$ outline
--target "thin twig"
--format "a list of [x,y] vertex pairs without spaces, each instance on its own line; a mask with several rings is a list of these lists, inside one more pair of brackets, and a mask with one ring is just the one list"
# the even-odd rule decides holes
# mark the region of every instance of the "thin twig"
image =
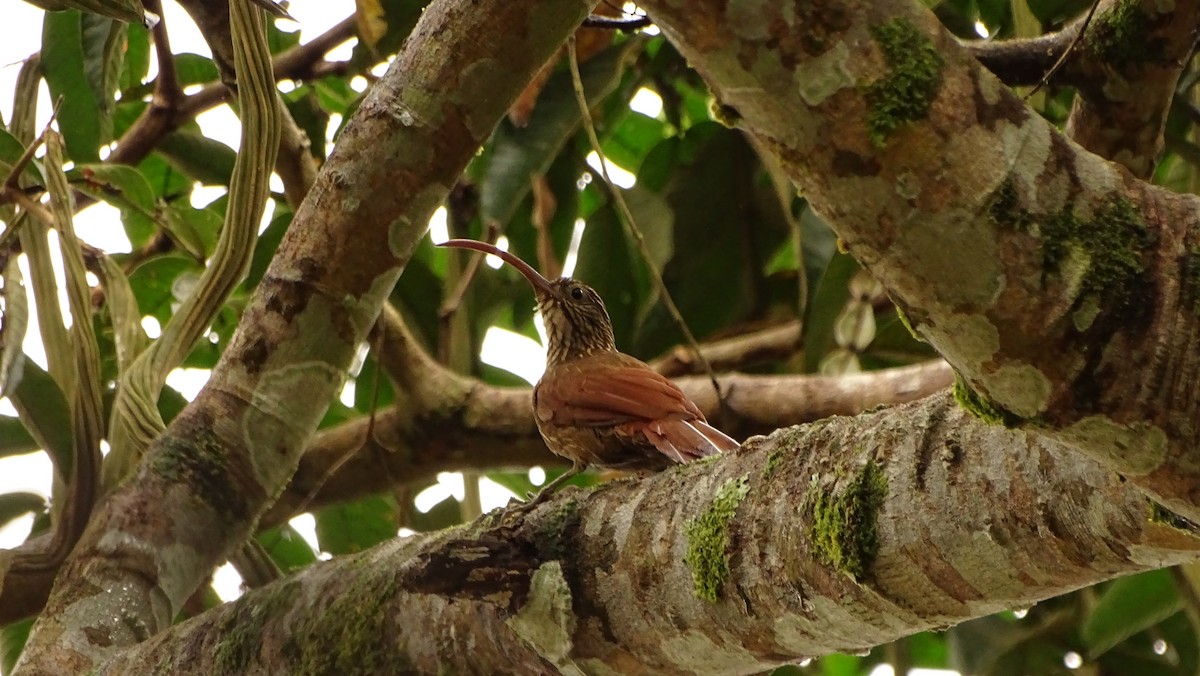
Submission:
[[711,381],[719,402],[724,402],[721,389],[711,365],[701,350],[698,342],[674,302],[656,265],[642,233],[636,224],[633,216],[620,191],[615,187],[608,173],[607,162],[602,150],[591,116],[580,74],[575,38],[573,34],[568,40],[568,52],[570,70],[575,94],[580,110],[583,126],[593,150],[597,155],[603,179],[608,186],[622,220],[633,237],[661,296],[664,304],[683,333],[686,340]]
[[1046,73],[1040,82],[1029,91],[1022,100],[1028,100],[1048,84],[1050,80],[1063,65],[1074,50],[1085,34],[1090,23],[1100,3],[1100,0],[1094,0],[1078,32],[1068,46],[1053,65]]
[[50,116],[40,135],[27,147],[14,165],[4,184],[5,190],[20,190],[19,182],[20,177],[26,166],[33,158],[37,150],[44,141],[46,136],[58,114],[63,98],[59,97],[55,103]]
[[154,97],[157,103],[171,111],[176,111],[184,97],[184,92],[180,86],[175,65],[174,55],[170,46],[166,23],[160,0],[144,0],[145,8],[161,17],[152,29],[153,41],[158,67],[158,75],[155,81]]

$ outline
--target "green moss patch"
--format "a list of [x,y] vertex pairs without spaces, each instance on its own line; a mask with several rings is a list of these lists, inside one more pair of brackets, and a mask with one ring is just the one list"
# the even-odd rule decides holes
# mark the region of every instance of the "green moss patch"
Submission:
[[1014,428],[1022,419],[1004,409],[997,406],[971,388],[957,372],[952,394],[959,405],[975,417],[988,424]]
[[1177,529],[1186,531],[1197,534],[1197,526],[1185,518],[1177,514],[1154,500],[1148,500],[1150,507],[1150,513],[1149,520],[1153,523],[1160,523]]
[[905,19],[896,19],[873,27],[872,34],[882,50],[890,68],[889,73],[868,87],[866,95],[869,108],[867,120],[869,137],[874,145],[882,148],[889,136],[905,123],[925,118],[941,84],[941,71],[944,61],[937,49],[919,29]]
[[1113,196],[1097,206],[1089,220],[1081,218],[1073,204],[1068,204],[1057,213],[1048,215],[1031,214],[1023,209],[1014,185],[1010,178],[999,186],[988,202],[989,217],[997,226],[1042,237],[1042,267],[1045,274],[1062,274],[1072,258],[1082,260],[1086,266],[1079,281],[1080,301],[1092,295],[1111,297],[1127,296],[1144,271],[1143,256],[1155,241],[1154,233],[1148,228],[1135,206],[1128,199]]
[[684,560],[692,572],[696,597],[715,603],[718,599],[723,583],[730,576],[729,557],[729,525],[738,507],[749,491],[748,474],[740,478],[727,480],[718,489],[708,507],[686,525],[688,545]]
[[1141,9],[1138,0],[1122,0],[1107,10],[1096,15],[1085,37],[1085,43],[1089,51],[1095,56],[1113,65],[1124,66],[1146,62],[1157,51],[1161,54],[1161,46],[1155,46],[1148,43],[1149,19]]
[[765,480],[773,476],[779,464],[782,460],[783,454],[783,449],[777,448],[769,452],[761,472],[761,478]]
[[868,463],[840,495],[826,492],[815,486],[811,487],[805,502],[812,519],[808,534],[814,555],[822,562],[858,580],[862,579],[878,552],[877,516],[886,499],[888,486],[887,479],[881,468],[873,461]]

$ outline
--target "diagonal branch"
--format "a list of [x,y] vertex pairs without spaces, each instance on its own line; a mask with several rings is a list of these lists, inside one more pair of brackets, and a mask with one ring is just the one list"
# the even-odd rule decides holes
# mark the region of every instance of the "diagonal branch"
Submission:
[[[805,10],[792,19],[774,17],[795,35],[765,38],[735,34],[736,10],[717,2],[690,3],[686,11],[661,0],[640,3],[711,85],[721,104],[735,111],[737,124],[780,158],[784,169],[854,254],[888,289],[916,330],[965,377],[962,400],[983,417],[1055,436],[1126,476],[1173,509],[1199,522],[1200,430],[1187,422],[1200,416],[1194,383],[1200,382],[1200,361],[1192,338],[1200,332],[1194,298],[1200,298],[1200,279],[1192,273],[1200,232],[1196,225],[1197,199],[1156,189],[1073,145],[971,59],[924,8],[899,0],[835,3],[829,11]],[[803,36],[821,34],[822,52]],[[1183,13],[1179,21],[1190,26],[1194,5]],[[790,90],[783,81],[811,83]]]
[[1154,0],[1104,0],[1080,44],[1083,55],[1074,60],[1074,82],[1079,92],[1066,125],[1066,134],[1091,152],[1124,165],[1137,177],[1150,178],[1164,149],[1163,133],[1177,86],[1200,35],[1200,3],[1188,2],[1165,6]]
[[[213,568],[248,537],[272,496],[283,488],[400,273],[424,231],[430,215],[522,87],[587,13],[587,3],[576,0],[487,0],[466,10],[456,2],[436,3],[426,10],[387,74],[368,93],[306,198],[244,313],[238,329],[204,389],[153,444],[134,477],[120,485],[102,505],[61,573],[22,658],[29,673],[78,673],[168,627],[177,611]],[[485,83],[490,96],[476,97],[473,92]],[[505,54],[503,66],[493,56]]]

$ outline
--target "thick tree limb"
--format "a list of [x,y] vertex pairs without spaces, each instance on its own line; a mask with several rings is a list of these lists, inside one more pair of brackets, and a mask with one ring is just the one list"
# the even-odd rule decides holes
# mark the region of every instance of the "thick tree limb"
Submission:
[[1074,82],[1079,92],[1066,125],[1066,134],[1089,151],[1123,165],[1141,179],[1150,177],[1164,149],[1163,133],[1179,79],[1200,36],[1200,3],[1186,2],[1164,5],[1154,0],[1104,0],[1080,45],[1083,54],[1073,60]]
[[[243,673],[268,670],[292,673],[362,673],[380,670],[539,673],[750,673],[835,651],[856,652],[900,636],[1039,601],[1113,576],[1193,560],[1200,554],[1200,538],[1150,518],[1151,505],[1138,490],[1067,448],[1033,435],[977,423],[945,394],[898,408],[780,431],[714,463],[697,463],[648,478],[610,483],[590,493],[565,490],[524,520],[505,527],[493,516],[459,530],[391,542],[364,554],[321,564],[166,632],[104,664],[103,674],[137,673],[167,665],[173,673]],[[448,636],[470,636],[471,650],[465,650]]]
[[[29,644],[54,645],[54,652],[25,653],[25,674],[84,672],[99,661],[166,628],[180,606],[222,558],[247,537],[271,497],[284,487],[351,361],[438,203],[517,93],[590,8],[578,0],[478,2],[465,12],[454,2],[438,3],[427,9],[387,74],[376,83],[350,122],[289,229],[207,386],[153,445],[136,475],[109,495],[61,573]],[[453,50],[431,47],[434,43],[459,45]]]
[[734,31],[747,20],[734,5],[712,2],[690,3],[686,9],[659,0],[640,3],[739,119],[739,125],[779,156],[785,170],[856,255],[906,311],[917,332],[943,354],[981,397],[974,406],[983,414],[1054,435],[1127,476],[1177,510],[1199,521],[1200,431],[1192,423],[1200,413],[1200,364],[1193,341],[1200,328],[1194,308],[1200,293],[1189,251],[1197,246],[1197,199],[1153,188],[1071,144],[971,59],[922,7],[897,0],[863,3],[852,1],[800,8],[796,17],[757,17],[779,34]]

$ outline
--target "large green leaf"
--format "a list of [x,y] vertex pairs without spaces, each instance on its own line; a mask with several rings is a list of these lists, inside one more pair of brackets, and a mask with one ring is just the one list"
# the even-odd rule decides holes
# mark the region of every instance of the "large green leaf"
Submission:
[[130,276],[130,283],[143,316],[154,316],[163,326],[172,314],[172,305],[177,301],[176,284],[181,275],[189,273],[196,275],[201,269],[196,261],[175,255],[155,257],[137,267]]
[[64,136],[70,158],[77,162],[95,162],[99,160],[98,149],[112,139],[113,94],[117,85],[124,53],[124,23],[96,15],[70,10],[62,12],[48,12],[44,18],[41,60],[42,72],[53,99],[59,102],[59,126]]
[[28,513],[40,513],[46,510],[47,504],[43,496],[35,493],[25,492],[12,492],[8,493],[0,493],[0,527],[4,527],[12,521]]
[[[2,128],[0,128],[0,181],[7,180],[17,162],[25,154],[25,147],[14,137]],[[39,168],[39,162],[35,160],[27,163],[22,171],[22,175],[38,185],[44,185],[44,181]]]
[[[528,124],[520,129],[505,119],[497,128],[492,139],[492,152],[482,187],[480,209],[485,222],[507,223],[530,189],[530,180],[546,172],[566,142],[578,128],[582,120],[569,72],[559,71],[545,84]],[[629,40],[610,47],[580,66],[580,74],[589,103],[594,103],[613,91],[620,82],[628,61],[643,44],[641,40]]]
[[835,254],[826,268],[820,282],[811,294],[805,324],[805,371],[812,373],[817,371],[822,358],[836,346],[833,337],[834,324],[850,296],[849,282],[851,278],[859,269],[857,262],[850,256],[845,254]]
[[180,170],[204,184],[213,185],[229,185],[237,152],[222,142],[207,137],[197,131],[177,131],[163,138],[157,147],[158,151]]
[[86,13],[130,23],[141,24],[145,22],[146,18],[140,0],[27,0],[28,2],[49,12],[62,12],[66,10],[81,10]]
[[[646,268],[635,244],[630,239],[617,216],[614,206],[610,204],[593,213],[588,219],[579,251],[579,260],[574,276],[593,286],[605,301],[620,346],[632,345],[640,311],[657,296]],[[673,232],[674,214],[661,195],[636,187],[622,191],[626,202],[651,251],[657,256],[656,265],[661,267],[673,250]]]
[[40,448],[37,442],[32,438],[19,418],[7,416],[0,416],[0,458],[34,452]]
[[60,476],[70,476],[73,465],[73,427],[71,409],[62,391],[50,375],[32,360],[26,356],[21,376],[15,387],[7,393],[20,416],[22,423],[39,446],[49,453]]
[[0,671],[6,674],[13,673],[16,662],[22,652],[28,638],[33,622],[33,618],[28,618],[0,628]]
[[118,87],[121,92],[126,92],[140,86],[143,82],[147,75],[150,61],[150,31],[141,25],[133,24],[128,27],[125,45],[124,58],[118,80]]
[[156,202],[154,192],[142,174],[136,169],[123,165],[97,163],[93,164],[79,164],[67,173],[68,179],[77,190],[96,199],[112,205],[120,211],[127,236],[135,246],[142,246],[156,231]]
[[377,55],[395,52],[414,27],[424,8],[428,4],[428,0],[380,0],[376,3],[382,13],[375,17],[380,23],[372,21],[372,26],[382,26],[383,30],[380,34],[371,36],[372,40],[360,39],[354,49],[352,63],[374,63],[377,59]]
[[306,540],[291,526],[284,524],[261,532],[255,536],[258,541],[284,573],[289,573],[309,565],[317,560],[316,554]]
[[204,84],[215,82],[219,77],[217,66],[211,58],[193,53],[180,53],[174,55],[177,80],[180,86],[185,87],[191,85]]
[[627,110],[616,123],[612,131],[602,143],[602,149],[606,157],[619,166],[631,172],[637,171],[647,154],[667,136],[667,127],[663,122],[639,113]]
[[315,513],[317,537],[322,551],[337,555],[359,552],[396,536],[399,526],[395,501],[389,498],[380,496],[373,496],[325,508]]
[[1115,580],[1105,591],[1082,625],[1080,634],[1089,657],[1095,658],[1127,638],[1159,623],[1181,610],[1184,604],[1168,570],[1161,569]]
[[[671,255],[661,274],[684,320],[697,338],[705,337],[717,329],[753,317],[761,303],[757,279],[769,248],[759,254],[755,233],[771,228],[777,242],[787,235],[787,225],[774,226],[755,198],[754,183],[760,168],[755,154],[741,135],[711,122],[690,129],[678,149],[676,168],[662,193],[675,216],[672,231],[673,249],[657,253]],[[647,310],[637,332],[636,352],[643,356],[653,356],[684,340],[681,330],[662,303],[657,303]]]

